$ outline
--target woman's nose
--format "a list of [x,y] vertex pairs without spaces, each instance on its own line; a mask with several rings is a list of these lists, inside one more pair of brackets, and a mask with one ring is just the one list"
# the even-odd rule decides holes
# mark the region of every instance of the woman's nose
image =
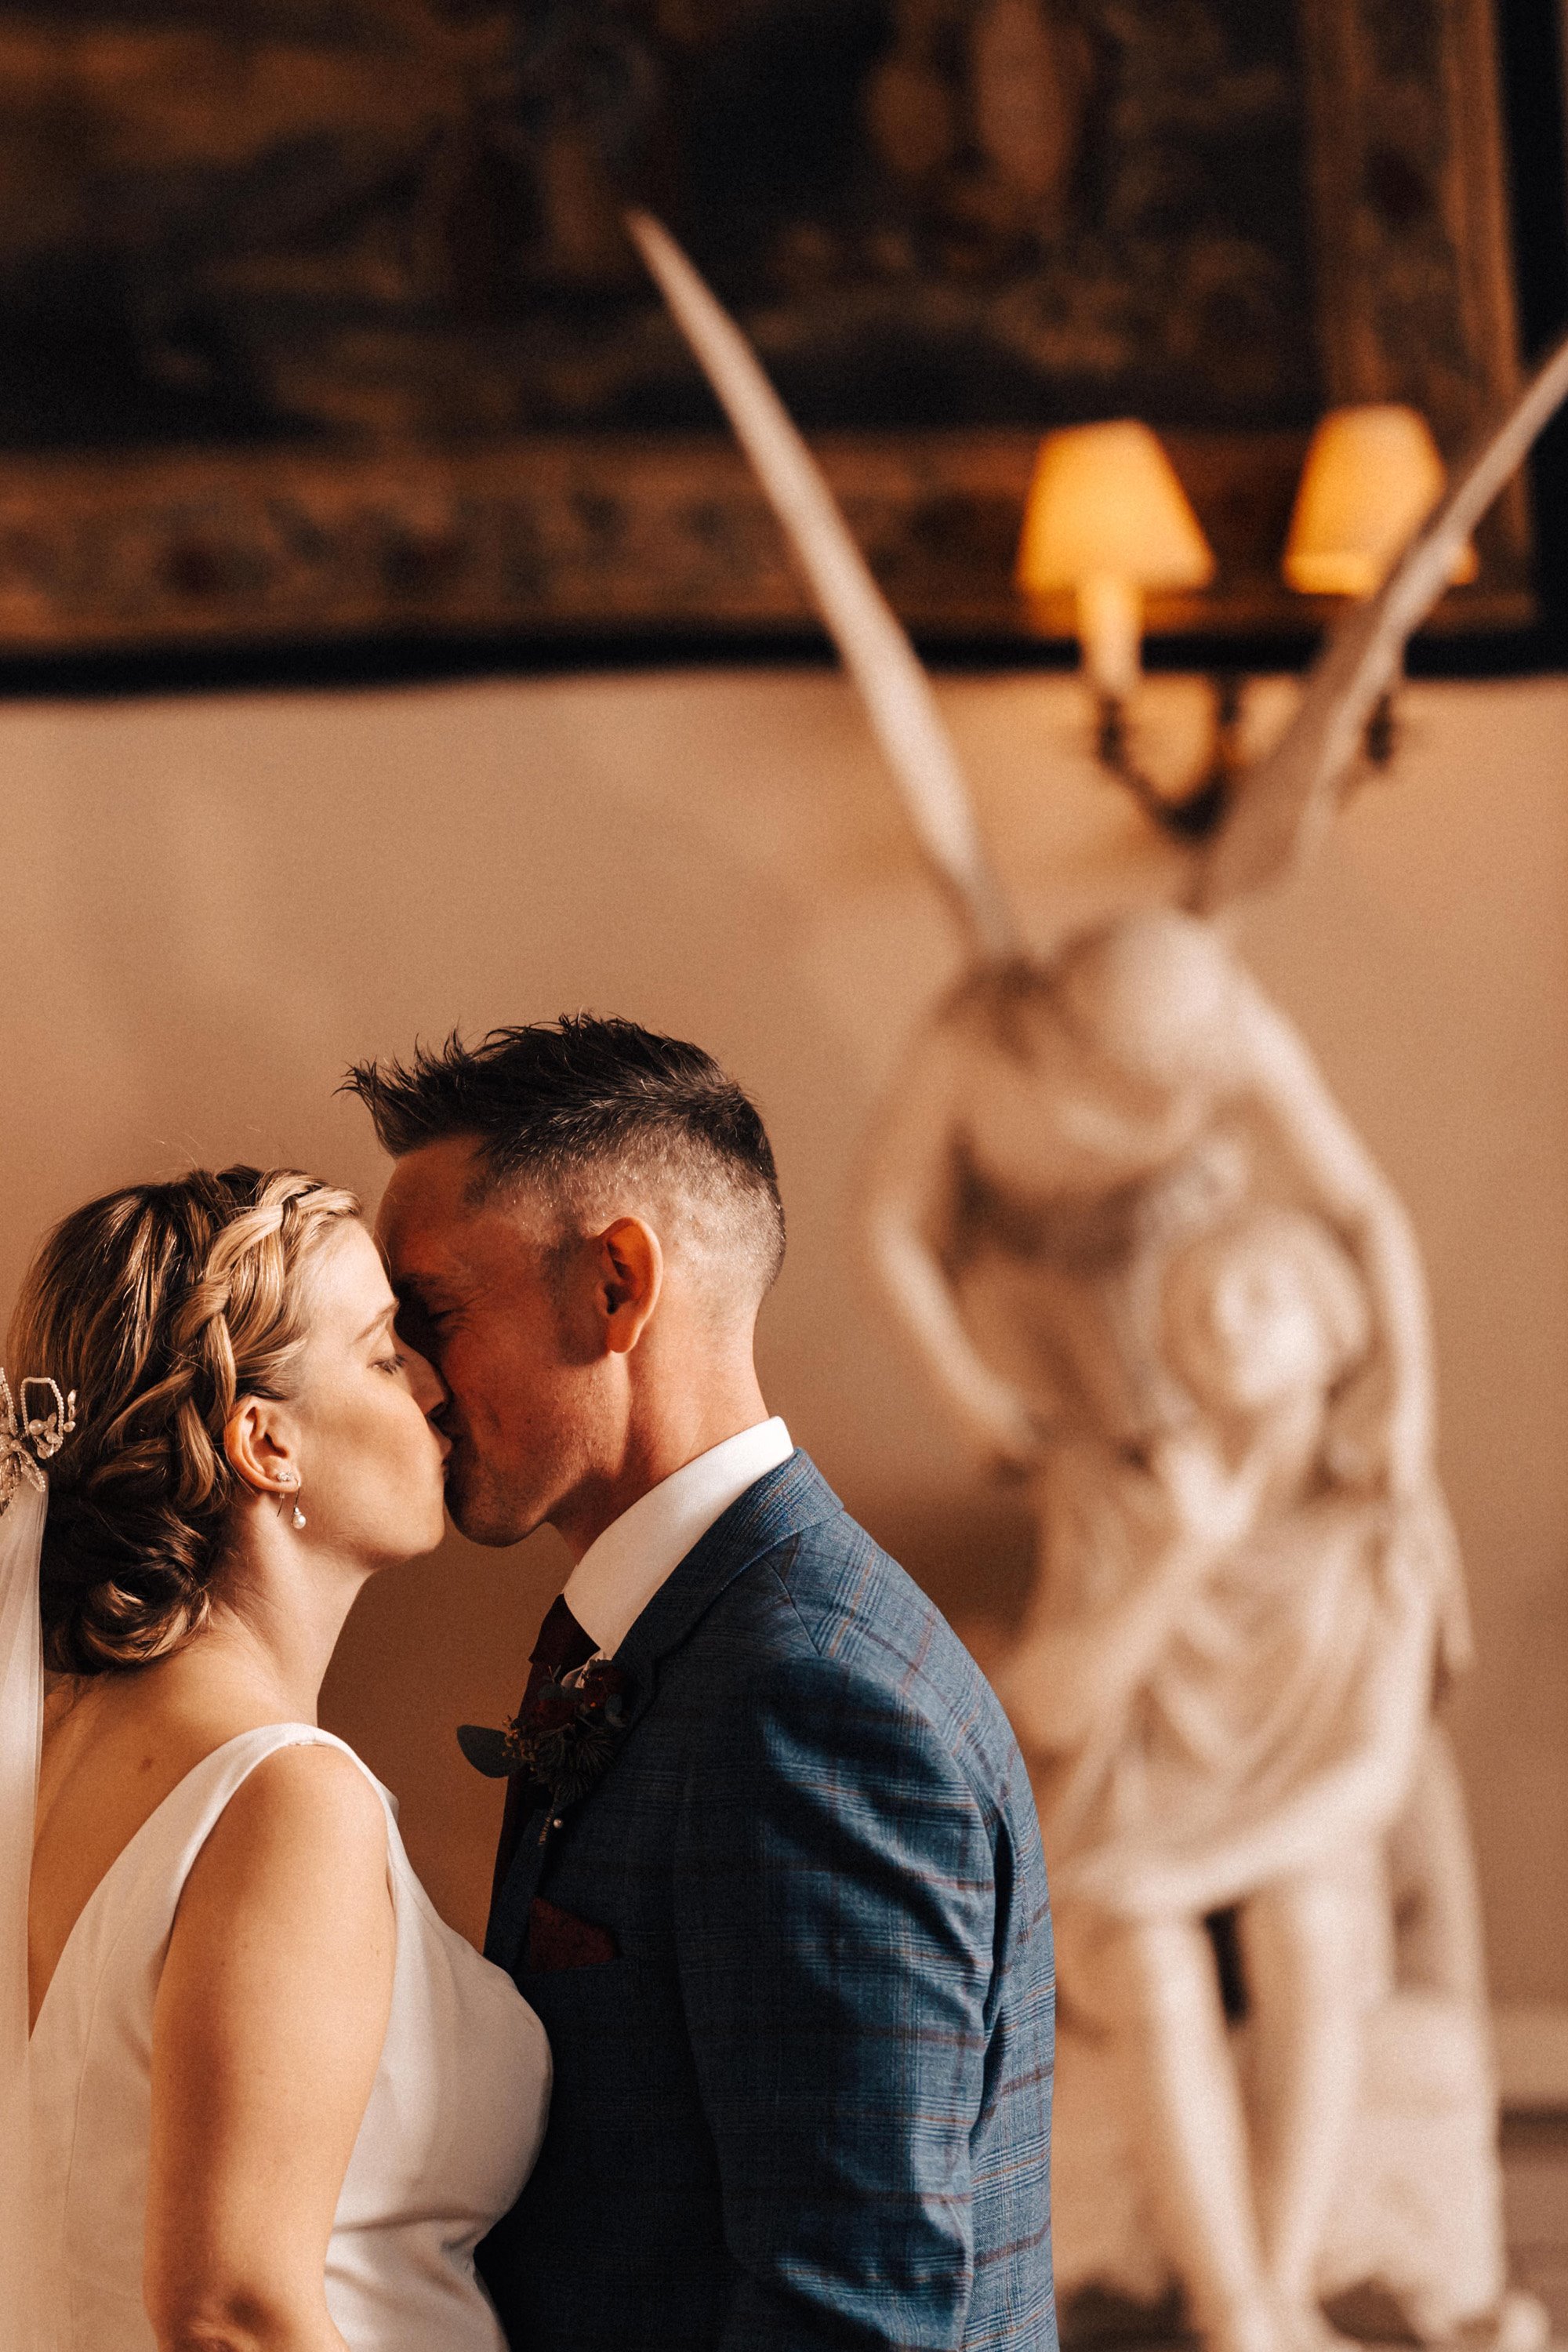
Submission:
[[412,1392],[427,1418],[434,1419],[449,1400],[447,1389],[429,1360],[405,1345],[405,1355]]

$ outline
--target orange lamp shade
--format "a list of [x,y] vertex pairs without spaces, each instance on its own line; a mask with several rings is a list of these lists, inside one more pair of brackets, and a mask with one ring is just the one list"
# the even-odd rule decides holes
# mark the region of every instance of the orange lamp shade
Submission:
[[1029,596],[1072,591],[1085,669],[1098,694],[1118,698],[1131,692],[1139,668],[1144,589],[1204,586],[1214,575],[1215,560],[1175,472],[1152,431],[1137,421],[1124,420],[1059,430],[1046,437],[1038,453],[1026,509],[1016,572],[1016,584]]
[[1141,588],[1201,587],[1214,576],[1215,559],[1174,470],[1152,430],[1137,421],[1124,420],[1054,431],[1041,444],[1026,503],[1016,574],[1018,586],[1030,594],[1078,589],[1088,579],[1110,576]]
[[[1373,593],[1445,488],[1446,470],[1426,419],[1417,410],[1401,404],[1375,404],[1333,409],[1321,419],[1311,438],[1299,487],[1282,569],[1287,584],[1301,593],[1359,597]],[[1449,577],[1456,582],[1473,580],[1479,568],[1474,547],[1467,546],[1457,558]]]

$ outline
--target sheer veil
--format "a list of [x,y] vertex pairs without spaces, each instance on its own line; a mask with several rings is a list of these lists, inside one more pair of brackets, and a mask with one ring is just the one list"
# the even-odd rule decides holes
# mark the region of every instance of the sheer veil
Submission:
[[[26,2080],[28,2026],[27,1910],[41,1727],[43,1686],[37,1592],[38,1569],[47,1496],[28,1482],[20,1482],[0,1518],[0,1922],[4,1925],[3,1979],[0,1982],[0,2308],[17,2303],[29,2265],[30,2212]],[[0,2343],[25,2342],[24,2328],[0,2324]],[[25,2318],[21,2309],[3,2311],[13,2326]]]
[[[16,2352],[31,2341],[26,2285],[31,2268],[30,2175],[27,2082],[28,2029],[27,1912],[43,1714],[43,1675],[39,1605],[39,1570],[48,1487],[40,1464],[56,1453],[74,1423],[74,1394],[67,1400],[49,1380],[22,1381],[16,1405],[0,1370],[0,2345]],[[42,1390],[52,1397],[53,1411],[29,1418],[28,1394]]]

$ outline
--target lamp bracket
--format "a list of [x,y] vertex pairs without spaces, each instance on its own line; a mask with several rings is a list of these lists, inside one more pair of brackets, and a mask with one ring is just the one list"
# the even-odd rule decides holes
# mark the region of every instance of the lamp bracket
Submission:
[[[1096,698],[1095,755],[1102,767],[1126,787],[1164,833],[1189,845],[1211,839],[1231,810],[1237,779],[1246,764],[1240,741],[1246,677],[1240,671],[1217,670],[1208,675],[1212,710],[1209,749],[1202,771],[1184,790],[1174,793],[1155,784],[1141,767],[1131,748],[1128,698],[1101,692]],[[1380,771],[1388,767],[1397,748],[1397,731],[1392,691],[1381,696],[1366,726],[1363,751],[1367,765]]]

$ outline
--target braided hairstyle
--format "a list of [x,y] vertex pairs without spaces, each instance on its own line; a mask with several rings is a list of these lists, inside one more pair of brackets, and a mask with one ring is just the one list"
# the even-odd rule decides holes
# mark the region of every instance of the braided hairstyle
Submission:
[[360,1213],[355,1197],[296,1171],[238,1167],[114,1192],[73,1212],[45,1239],[26,1276],[12,1328],[8,1360],[19,1373],[47,1373],[78,1395],[76,1431],[49,1465],[49,1500],[41,1561],[41,1612],[46,1664],[55,1672],[88,1676],[137,1666],[178,1650],[205,1626],[237,1483],[223,1448],[224,1429],[243,1396],[284,1397],[305,1338],[308,1265],[328,1230]]

